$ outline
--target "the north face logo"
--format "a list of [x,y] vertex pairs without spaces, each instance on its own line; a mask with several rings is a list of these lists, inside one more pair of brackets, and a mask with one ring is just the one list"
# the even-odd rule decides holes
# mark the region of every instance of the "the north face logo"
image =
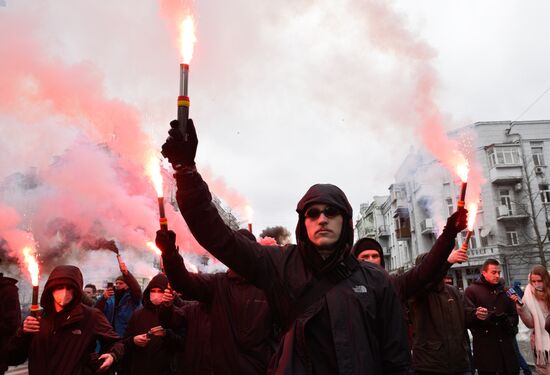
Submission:
[[82,333],[80,329],[74,329],[76,330],[72,330],[72,334],[77,335],[81,335]]
[[367,288],[363,285],[356,285],[353,289],[355,293],[367,293]]

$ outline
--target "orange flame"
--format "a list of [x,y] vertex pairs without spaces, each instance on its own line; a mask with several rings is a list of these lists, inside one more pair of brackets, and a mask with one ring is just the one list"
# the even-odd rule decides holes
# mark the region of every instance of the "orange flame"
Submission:
[[469,165],[468,160],[464,159],[462,155],[460,155],[463,160],[463,161],[456,165],[455,169],[456,173],[460,178],[462,182],[467,182],[469,171]]
[[478,204],[476,203],[472,203],[468,204],[468,220],[467,227],[468,231],[473,231],[476,218],[478,209]]
[[244,207],[247,223],[252,223],[253,221],[254,211],[250,205],[245,205],[245,207]]
[[151,157],[147,166],[146,171],[147,174],[150,178],[153,184],[156,191],[158,197],[163,197],[163,182],[159,160],[155,157]]
[[33,286],[39,286],[39,270],[38,263],[36,259],[36,256],[33,250],[29,247],[25,247],[23,250],[24,260],[26,264],[31,277],[31,282]]
[[187,15],[182,21],[180,25],[180,44],[182,59],[184,64],[189,64],[192,58],[194,49],[194,45],[197,40],[195,34],[195,24],[194,19],[191,15]]
[[155,243],[151,241],[148,241],[146,244],[149,249],[153,251],[156,255],[161,256],[162,254],[161,250],[157,247]]

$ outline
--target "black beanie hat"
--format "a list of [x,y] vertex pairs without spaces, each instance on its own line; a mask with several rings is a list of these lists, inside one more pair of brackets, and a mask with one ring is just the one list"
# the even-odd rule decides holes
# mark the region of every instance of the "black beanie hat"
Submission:
[[362,251],[369,250],[375,250],[379,253],[381,261],[381,266],[385,269],[385,264],[383,250],[379,242],[371,238],[364,237],[358,240],[353,247],[352,251],[353,255],[357,258]]

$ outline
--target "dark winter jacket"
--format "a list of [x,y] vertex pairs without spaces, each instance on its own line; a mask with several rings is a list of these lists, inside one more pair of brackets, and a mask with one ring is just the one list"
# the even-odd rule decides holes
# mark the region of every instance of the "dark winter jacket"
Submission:
[[412,351],[413,355],[412,366],[415,371],[445,374],[463,373],[470,370],[470,366],[468,353],[469,347],[466,328],[472,318],[471,309],[466,312],[463,297],[457,288],[445,284],[441,282],[414,297],[409,303],[409,314],[414,334]]
[[16,285],[17,280],[11,278],[5,277],[0,272],[0,374],[3,374],[7,369],[8,358],[6,356],[8,348],[7,347],[9,339],[14,336],[21,323],[21,311],[18,294],[18,289]]
[[[56,267],[52,272],[49,277],[41,297],[41,305],[44,309],[40,321],[40,331],[36,334],[24,334],[21,328],[10,345],[14,358],[15,364],[21,364],[28,358],[29,375],[60,375],[91,374],[101,365],[97,361],[98,356],[95,352],[96,340],[99,340],[116,361],[124,354],[124,348],[122,342],[102,313],[81,303],[82,275],[78,267],[65,265]],[[55,286],[64,285],[70,285],[73,289],[73,301],[58,313],[54,310],[52,293]]]
[[163,257],[163,262],[172,287],[187,299],[202,302],[208,306],[211,323],[211,341],[212,367],[215,374],[260,374],[266,372],[269,361],[274,353],[276,344],[280,338],[276,332],[275,326],[265,294],[232,271],[208,275],[191,273],[186,270],[182,257],[177,253],[172,253]]
[[[465,291],[466,300],[474,310],[471,327],[473,338],[474,367],[479,371],[498,372],[503,372],[503,362],[508,372],[519,371],[519,363],[514,350],[514,341],[518,323],[518,317],[514,304],[507,296],[502,282],[496,285],[488,283],[482,275],[474,282]],[[476,307],[485,307],[489,312],[489,317],[485,320],[480,320],[475,317],[475,311]]]
[[[289,245],[283,251],[255,243],[234,232],[225,225],[211,201],[211,196],[207,186],[198,173],[177,175],[178,190],[177,194],[178,204],[190,230],[201,245],[232,269],[264,291],[275,315],[287,330],[283,342],[273,362],[272,372],[280,374],[304,374],[316,371],[345,374],[390,374],[405,373],[409,364],[409,356],[401,306],[384,271],[379,266],[356,263],[352,266],[345,266],[342,262],[349,257],[353,239],[353,228],[351,207],[342,191],[333,185],[314,185],[298,203],[299,220],[296,231],[297,245]],[[339,208],[344,218],[342,233],[335,252],[324,261],[317,251],[307,238],[304,222],[305,208],[314,203],[325,203]],[[297,321],[294,315],[309,290],[322,279],[334,280],[332,287],[316,302],[310,305]],[[319,363],[328,363],[330,367],[318,368]]]
[[181,370],[177,361],[176,353],[180,352],[183,347],[183,330],[177,331],[170,329],[166,329],[166,336],[151,336],[148,344],[144,347],[136,346],[133,340],[134,336],[148,333],[150,329],[161,325],[159,318],[159,312],[160,306],[156,306],[150,302],[150,289],[155,288],[167,289],[168,279],[164,274],[159,274],[154,277],[148,285],[143,294],[143,306],[134,312],[129,321],[126,331],[124,340],[126,349],[127,357],[125,361],[129,366],[129,373],[133,375],[141,375],[156,374],[161,375],[176,374]]
[[211,328],[209,307],[206,304],[195,301],[185,301],[183,306],[170,309],[161,308],[160,316],[160,320],[163,327],[170,328],[178,331],[185,330],[185,340],[183,349],[179,358],[181,359],[181,366],[185,374],[194,375],[209,375],[213,374],[212,365],[212,356],[210,348],[211,342]]
[[112,325],[119,336],[123,336],[130,318],[136,309],[141,306],[141,301],[142,295],[140,286],[134,276],[129,271],[124,277],[125,281],[128,286],[128,288],[117,302],[115,296],[105,299],[102,294],[98,299],[95,307],[103,311],[108,320]]

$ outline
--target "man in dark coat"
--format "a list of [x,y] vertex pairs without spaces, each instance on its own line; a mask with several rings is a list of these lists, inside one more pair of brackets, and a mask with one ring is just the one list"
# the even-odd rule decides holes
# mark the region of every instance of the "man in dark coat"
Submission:
[[479,374],[499,373],[504,374],[519,374],[519,365],[514,348],[514,339],[518,321],[518,317],[514,304],[506,295],[503,282],[500,278],[501,270],[499,262],[494,259],[488,259],[483,264],[481,276],[468,287],[465,292],[466,300],[474,310],[472,313],[473,317],[471,328],[473,339],[474,365]]
[[[414,334],[412,349],[412,366],[416,374],[422,375],[439,374],[463,374],[470,371],[469,350],[469,344],[467,334],[467,328],[472,318],[472,311],[465,307],[462,294],[455,287],[445,284],[443,278],[446,272],[441,272],[422,292],[416,293],[414,297],[409,300],[409,315]],[[418,256],[416,261],[417,267],[429,258],[426,253]]]
[[150,281],[143,294],[143,306],[135,311],[129,321],[125,335],[125,344],[127,357],[125,361],[129,366],[128,373],[133,375],[148,374],[155,374],[162,375],[177,374],[180,370],[176,355],[183,347],[183,330],[179,332],[171,329],[162,327],[159,318],[160,309],[164,308],[169,310],[173,308],[173,296],[172,291],[168,289],[168,278],[163,274],[158,274]]
[[162,308],[159,317],[163,327],[170,328],[178,331],[185,330],[184,345],[179,357],[182,368],[185,374],[196,375],[212,375],[212,357],[210,348],[211,342],[211,332],[210,311],[209,306],[203,303],[195,301],[184,301],[182,306],[176,306],[171,310]]
[[[269,362],[275,351],[276,346],[280,339],[279,332],[276,328],[265,294],[259,289],[252,285],[232,270],[223,273],[209,274],[197,274],[188,272],[183,261],[176,248],[175,233],[171,231],[157,231],[156,244],[163,252],[163,263],[172,287],[187,299],[199,301],[208,306],[211,323],[211,351],[213,374],[235,374],[250,375],[266,373]],[[238,232],[255,243],[255,235],[243,229]]]
[[104,313],[108,320],[112,325],[119,336],[123,336],[125,332],[128,322],[134,311],[141,305],[142,293],[138,282],[128,269],[124,262],[119,260],[121,275],[116,278],[114,292],[111,288],[107,288],[97,301],[95,307]]
[[21,309],[18,295],[17,280],[7,277],[0,273],[0,374],[4,374],[8,367],[7,348],[9,339],[14,336],[21,323]]
[[[124,354],[124,347],[118,336],[103,314],[99,310],[87,306],[80,302],[83,284],[82,274],[77,267],[68,265],[54,267],[45,285],[40,301],[43,311],[42,315],[37,318],[30,316],[25,319],[23,326],[11,342],[10,349],[14,363],[9,363],[14,365],[23,363],[28,358],[29,375],[58,375],[91,374],[98,370],[105,371]],[[96,340],[100,341],[106,349],[104,354],[100,356],[95,352]]]
[[178,204],[190,230],[201,245],[234,271],[265,292],[273,313],[281,323],[285,333],[282,344],[272,362],[271,373],[292,374],[406,374],[409,363],[409,354],[401,306],[385,273],[380,267],[364,262],[359,263],[350,253],[353,242],[352,209],[345,195],[338,187],[328,184],[318,184],[311,187],[297,205],[298,221],[296,232],[297,245],[288,245],[282,250],[252,242],[226,226],[212,202],[212,197],[207,186],[194,166],[194,158],[198,141],[192,120],[187,123],[187,133],[185,138],[180,134],[177,121],[171,123],[170,135],[163,147],[163,153],[176,169]]

